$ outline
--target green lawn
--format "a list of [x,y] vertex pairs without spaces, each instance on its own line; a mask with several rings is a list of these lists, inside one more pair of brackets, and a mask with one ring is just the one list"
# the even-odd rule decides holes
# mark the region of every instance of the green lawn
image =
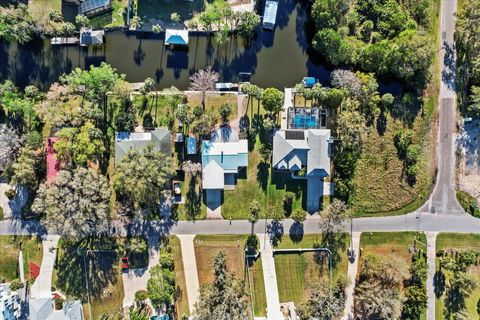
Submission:
[[[92,319],[96,319],[102,315],[108,315],[112,317],[121,314],[124,294],[123,283],[121,277],[121,271],[119,267],[120,255],[116,238],[104,238],[106,237],[93,240],[85,240],[79,243],[67,243],[64,239],[60,239],[52,282],[52,286],[64,293],[69,297],[74,297],[81,298],[84,303],[84,314],[86,319],[90,319],[89,313],[91,307]],[[90,306],[87,302],[88,297],[85,285],[85,274],[84,270],[83,259],[78,253],[85,249],[96,250],[105,250],[107,251],[91,253],[87,256],[86,260],[89,288]]]
[[29,279],[29,262],[35,263],[39,266],[41,265],[43,250],[41,239],[35,236],[0,236],[0,246],[1,250],[0,261],[0,281],[4,280],[8,282],[20,277],[19,276],[18,259],[20,242],[22,246],[24,258],[24,267],[25,277]]
[[128,0],[112,0],[112,10],[97,14],[89,18],[92,26],[98,28],[106,28],[121,27],[125,26],[125,19],[127,7]]
[[187,292],[185,280],[185,272],[183,266],[183,262],[181,249],[180,242],[179,238],[175,236],[169,236],[169,245],[173,251],[171,252],[174,262],[174,266],[176,285],[180,290],[179,296],[175,302],[176,306],[177,318],[182,320],[182,316],[189,316],[189,309]]
[[49,13],[54,10],[60,12],[61,14],[62,10],[61,5],[62,1],[60,0],[29,0],[28,3],[28,10],[29,12],[32,16],[34,20],[40,20],[48,16]]
[[254,149],[249,153],[248,166],[245,172],[239,174],[235,191],[224,191],[224,201],[222,209],[222,214],[225,219],[247,219],[249,216],[249,210],[251,202],[255,200],[259,202],[262,208],[259,218],[264,218],[266,213],[271,217],[274,211],[278,214],[284,214],[283,200],[286,192],[293,192],[295,196],[292,208],[294,210],[304,207],[304,196],[306,189],[306,180],[293,180],[289,173],[272,172],[270,168],[270,164],[266,164],[261,161],[261,156],[259,151],[261,144],[257,138]]
[[[440,259],[438,258],[438,254],[443,250],[453,249],[460,250],[472,250],[480,252],[480,235],[478,234],[441,233],[437,236],[436,251],[437,249],[436,270],[439,270]],[[472,319],[479,319],[479,315],[477,312],[477,303],[480,298],[480,287],[478,287],[466,301],[467,310]],[[439,320],[446,319],[443,313],[444,307],[445,292],[436,301],[436,319]],[[478,284],[480,285],[480,270],[478,266],[471,266],[470,272],[476,274]],[[450,271],[443,270],[443,274],[445,275],[445,281],[447,284],[453,275]]]
[[[287,302],[292,301],[298,306],[305,300],[310,285],[321,281],[325,282],[329,282],[328,258],[324,259],[324,264],[318,264],[315,260],[315,253],[310,252],[300,254],[294,253],[275,253],[275,265],[277,277],[277,283],[279,292],[280,302]],[[347,249],[349,245],[349,237],[344,235],[342,241],[343,247],[338,250],[338,254],[333,256],[337,258],[333,271],[333,275],[334,281],[340,277],[345,277],[348,269]],[[321,235],[317,234],[306,234],[300,242],[294,242],[287,237],[279,244],[277,248],[312,248],[315,242],[321,243]]]
[[204,195],[201,188],[201,181],[200,174],[198,174],[194,181],[190,175],[186,174],[183,182],[182,183],[182,196],[185,200],[185,203],[179,205],[177,212],[177,219],[182,220],[201,220],[206,218],[207,211],[206,206],[204,203]]
[[137,9],[137,14],[142,20],[146,22],[150,19],[160,20],[164,23],[167,24],[171,23],[170,17],[172,13],[177,13],[181,16],[182,21],[191,19],[194,13],[203,11],[204,7],[204,1],[200,0],[189,1],[185,1],[163,0],[159,1],[153,0],[143,0],[138,2]]
[[267,309],[266,297],[264,281],[261,257],[259,257],[255,260],[251,259],[249,261],[249,268],[250,280],[248,284],[247,288],[251,288],[253,303],[255,316],[261,317],[266,315],[266,307]]

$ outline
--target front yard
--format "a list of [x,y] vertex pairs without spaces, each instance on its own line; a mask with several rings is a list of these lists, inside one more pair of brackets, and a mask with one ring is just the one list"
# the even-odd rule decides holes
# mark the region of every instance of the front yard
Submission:
[[18,260],[20,249],[19,251],[20,244],[22,245],[24,260],[24,266],[25,277],[29,280],[29,265],[30,261],[40,267],[43,254],[43,246],[40,238],[36,236],[0,236],[0,246],[1,250],[0,261],[0,283],[2,280],[9,282],[15,279],[19,278],[19,269]]

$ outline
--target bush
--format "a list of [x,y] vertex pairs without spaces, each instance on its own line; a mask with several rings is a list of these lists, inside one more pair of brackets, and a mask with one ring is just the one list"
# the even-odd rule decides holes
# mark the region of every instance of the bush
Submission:
[[56,297],[54,301],[56,311],[57,310],[62,310],[63,308],[63,299],[60,297]]
[[11,189],[7,189],[5,192],[6,197],[10,200],[13,200],[14,199],[16,194],[15,190],[14,190],[10,188]]
[[148,297],[148,292],[144,290],[140,290],[135,293],[135,300],[136,302],[140,302],[145,301]]
[[286,192],[284,196],[283,204],[284,208],[285,215],[288,216],[291,214],[292,210],[293,201],[295,196],[295,194],[291,192]]
[[464,191],[457,191],[456,194],[457,199],[464,210],[470,214],[475,217],[480,218],[480,208],[478,207],[478,203],[477,199],[468,193]]
[[4,218],[4,211],[2,207],[0,207],[0,220],[3,220]]
[[19,280],[21,279],[15,279],[9,284],[10,290],[15,291],[16,291],[22,288],[23,287],[23,283]]

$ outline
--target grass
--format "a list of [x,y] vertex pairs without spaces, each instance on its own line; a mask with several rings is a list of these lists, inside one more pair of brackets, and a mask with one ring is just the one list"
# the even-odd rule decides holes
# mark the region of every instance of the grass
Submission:
[[90,22],[93,27],[100,28],[106,28],[123,27],[126,23],[124,17],[126,16],[126,12],[128,3],[128,0],[112,0],[112,10],[100,13],[90,17]]
[[196,258],[199,281],[200,286],[213,282],[214,278],[213,270],[212,268],[213,258],[221,251],[225,252],[227,259],[227,269],[237,277],[245,280],[245,262],[244,251],[245,245],[248,235],[197,235],[194,240],[195,254]]
[[206,206],[204,203],[204,197],[203,193],[201,189],[201,179],[198,174],[193,183],[191,175],[186,174],[184,180],[182,184],[182,196],[185,200],[185,203],[179,205],[177,213],[177,219],[182,220],[202,220],[206,218],[207,212]]
[[476,217],[480,217],[480,210],[478,206],[478,203],[477,198],[464,191],[456,191],[456,197],[459,203],[465,211],[472,215]]
[[253,151],[249,152],[248,167],[244,173],[239,173],[236,188],[232,191],[225,191],[222,210],[222,214],[225,219],[247,219],[249,216],[249,210],[250,204],[253,200],[257,200],[263,208],[260,214],[260,218],[264,218],[266,214],[270,214],[270,218],[274,211],[278,214],[284,214],[283,200],[286,192],[293,192],[295,196],[292,207],[292,211],[304,207],[304,193],[306,198],[306,180],[293,180],[289,173],[271,172],[269,164],[262,163],[259,151],[261,144],[257,138]]
[[183,262],[180,241],[177,236],[169,236],[169,244],[172,249],[171,253],[174,261],[174,268],[176,284],[177,287],[180,288],[180,294],[175,302],[176,306],[177,318],[181,319],[183,315],[189,315],[189,309],[187,292],[185,280],[185,271],[183,267]]
[[1,250],[0,261],[0,280],[4,279],[7,283],[15,279],[19,278],[18,257],[20,252],[19,247],[20,243],[22,243],[23,254],[24,258],[24,267],[25,277],[29,279],[29,270],[28,266],[30,261],[40,266],[41,264],[43,253],[43,247],[40,238],[33,236],[0,236],[0,246]]
[[251,281],[248,283],[248,287],[251,288],[253,302],[254,312],[254,316],[262,317],[266,315],[267,304],[266,299],[265,287],[264,282],[262,265],[262,261],[260,257],[256,259],[250,259],[248,269],[250,276]]
[[[275,253],[275,265],[277,276],[277,282],[279,293],[280,302],[288,302],[292,301],[298,306],[304,302],[307,297],[309,286],[320,281],[329,282],[328,269],[328,259],[325,259],[325,264],[318,264],[315,260],[315,253],[311,252],[301,254],[293,253],[284,254],[280,253]],[[343,277],[347,274],[348,264],[346,248],[348,248],[349,242],[349,238],[345,236],[342,240],[344,247],[338,250],[338,256],[339,260],[335,263],[333,270],[333,276],[334,280]],[[321,235],[317,234],[308,234],[303,237],[302,241],[298,242],[293,242],[290,238],[285,239],[279,244],[277,248],[291,249],[294,248],[312,248],[315,242],[321,242]]]
[[[70,297],[80,297],[84,303],[84,311],[86,319],[90,319],[89,312],[91,307],[93,320],[103,315],[108,315],[113,317],[121,313],[124,295],[124,291],[119,264],[120,255],[118,251],[118,244],[116,238],[108,238],[105,237],[92,240],[87,240],[77,243],[67,243],[64,239],[60,239],[52,282],[54,287]],[[85,284],[85,277],[83,261],[83,257],[77,253],[84,249],[97,250],[107,250],[100,253],[96,252],[89,254],[86,259],[89,286],[90,300],[90,306],[87,302],[87,294]]]
[[34,20],[40,20],[47,16],[51,11],[55,10],[61,13],[62,11],[61,5],[62,1],[60,0],[29,0],[28,3],[28,10]]
[[[230,104],[232,107],[232,113],[228,119],[233,120],[237,118],[237,95],[230,93],[219,94],[215,93],[216,94],[207,94],[206,99],[206,113],[212,113],[219,117],[220,107],[224,104]],[[187,94],[187,103],[193,107],[197,106],[201,106],[202,96],[200,92],[193,92]]]
[[204,7],[204,1],[200,0],[188,1],[180,1],[164,0],[160,1],[152,0],[144,0],[138,2],[137,14],[142,20],[146,22],[150,19],[160,20],[165,23],[171,23],[170,17],[172,13],[178,13],[183,21],[192,18],[194,13],[197,12],[203,11]]
[[[455,249],[456,250],[469,250],[480,251],[480,235],[478,234],[441,233],[437,237],[436,250],[437,248],[436,270],[438,270],[440,261],[437,254],[443,250]],[[466,305],[468,313],[474,320],[479,318],[477,311],[477,303],[480,298],[480,288],[477,287],[469,298],[466,299]],[[440,320],[445,318],[443,313],[444,307],[444,302],[445,294],[443,293],[436,301],[435,319]],[[476,275],[477,279],[477,283],[480,283],[480,270],[478,266],[472,266],[470,271]],[[446,284],[452,278],[453,274],[449,271],[443,270],[446,279],[445,280]]]

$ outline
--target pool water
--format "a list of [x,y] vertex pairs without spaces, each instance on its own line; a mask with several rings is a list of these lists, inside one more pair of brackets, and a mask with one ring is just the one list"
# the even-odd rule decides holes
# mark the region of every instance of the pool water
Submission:
[[301,115],[298,114],[294,116],[293,123],[293,127],[296,128],[316,128],[318,127],[317,120],[315,116],[311,116]]

